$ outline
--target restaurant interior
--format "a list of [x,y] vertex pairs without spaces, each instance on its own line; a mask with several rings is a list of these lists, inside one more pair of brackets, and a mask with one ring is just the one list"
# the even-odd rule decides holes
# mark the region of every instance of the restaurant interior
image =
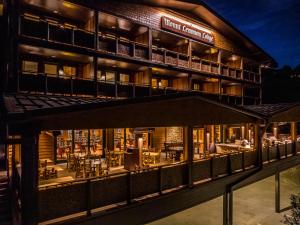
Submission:
[[[115,174],[145,170],[156,167],[179,164],[187,160],[187,154],[185,144],[185,132],[183,127],[157,127],[153,128],[120,128],[110,129],[76,130],[44,131],[40,134],[39,141],[39,186],[44,187],[56,185],[66,182],[97,177],[108,177]],[[209,125],[194,127],[193,132],[193,147],[194,151],[193,160],[196,161],[205,159],[223,157],[232,154],[237,154],[256,150],[255,137],[255,130],[253,124],[230,124],[226,125]],[[281,145],[291,144],[291,132],[289,123],[274,123],[267,130],[263,140],[264,152],[269,147]],[[20,152],[18,146],[14,144],[16,161],[20,163]],[[298,143],[300,140],[300,136],[298,136]]]

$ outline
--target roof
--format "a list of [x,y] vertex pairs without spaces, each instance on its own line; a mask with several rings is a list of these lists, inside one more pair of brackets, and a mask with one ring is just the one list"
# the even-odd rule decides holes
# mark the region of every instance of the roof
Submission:
[[243,108],[226,105],[222,103],[205,98],[191,92],[187,93],[174,94],[166,96],[158,96],[130,99],[110,99],[88,98],[61,96],[52,96],[21,94],[14,94],[3,96],[6,113],[1,116],[9,124],[36,123],[44,129],[60,129],[89,128],[137,127],[174,126],[186,126],[190,125],[195,126],[203,124],[242,123],[254,123],[258,121],[262,122],[264,118],[257,114]]
[[6,109],[5,111],[9,114],[20,113],[24,113],[33,111],[41,109],[47,109],[64,107],[68,106],[81,105],[92,103],[106,102],[110,100],[103,98],[89,98],[79,97],[57,96],[38,95],[26,94],[18,94],[16,95],[9,95],[3,96],[4,104]]
[[275,104],[270,104],[254,105],[250,105],[244,106],[244,109],[248,110],[259,115],[260,115],[265,118],[270,122],[285,122],[300,121],[300,103],[279,103]]
[[58,96],[33,95],[29,94],[12,94],[3,96],[5,110],[2,114],[2,121],[6,121],[9,124],[18,124],[33,123],[37,125],[42,129],[80,129],[107,128],[129,127],[182,126],[194,126],[208,124],[260,123],[275,122],[285,122],[300,121],[300,103],[288,103],[274,104],[239,106],[228,105],[199,96],[197,93],[187,93],[173,94],[165,96],[157,96],[129,99],[88,98],[84,97]]

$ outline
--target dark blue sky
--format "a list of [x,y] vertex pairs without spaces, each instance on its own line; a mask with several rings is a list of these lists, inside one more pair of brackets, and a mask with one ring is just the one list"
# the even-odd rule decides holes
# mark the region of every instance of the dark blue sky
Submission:
[[204,0],[207,4],[235,26],[261,47],[268,53],[273,56],[280,66],[285,65],[289,65],[293,67],[300,65],[300,0]]

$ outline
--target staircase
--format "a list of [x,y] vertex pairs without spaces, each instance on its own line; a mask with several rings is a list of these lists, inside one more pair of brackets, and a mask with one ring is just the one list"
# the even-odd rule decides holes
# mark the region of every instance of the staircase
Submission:
[[7,177],[0,177],[0,225],[10,225],[12,224],[11,209],[11,205],[9,189],[9,181]]

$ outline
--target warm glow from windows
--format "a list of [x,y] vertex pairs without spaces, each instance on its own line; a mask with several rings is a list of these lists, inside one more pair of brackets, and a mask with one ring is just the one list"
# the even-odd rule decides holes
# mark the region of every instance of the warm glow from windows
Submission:
[[76,76],[76,68],[75,67],[67,66],[63,66],[63,75],[68,76]]
[[3,4],[0,4],[0,16],[4,15],[3,14]]
[[34,74],[38,73],[38,62],[30,61],[23,61],[22,66],[22,71],[25,72],[32,73],[36,73]]
[[45,74],[50,75],[57,75],[57,65],[53,64],[45,64],[45,68],[44,70]]

